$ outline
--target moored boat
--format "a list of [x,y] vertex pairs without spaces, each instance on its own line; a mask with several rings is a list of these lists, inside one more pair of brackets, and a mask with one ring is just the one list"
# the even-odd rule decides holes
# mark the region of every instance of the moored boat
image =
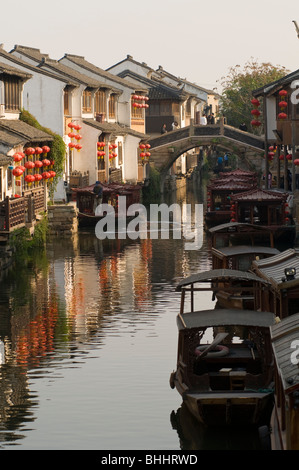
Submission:
[[[126,216],[127,209],[130,205],[140,203],[141,197],[141,186],[139,185],[115,183],[101,183],[102,189],[102,203],[110,205],[114,212],[117,218],[119,215],[119,206],[118,201],[120,196],[126,196],[125,205],[124,209],[125,213],[121,216]],[[83,226],[86,225],[95,225],[100,220],[101,216],[97,216],[95,212],[97,206],[96,195],[93,191],[94,185],[81,188],[71,188],[76,195],[76,200],[78,211],[78,215],[79,225]]]
[[298,347],[299,327],[299,312],[270,327],[271,337],[274,356],[275,370],[275,399],[270,426],[264,430],[265,436],[267,432],[270,437],[271,447],[272,450],[299,450],[299,377],[298,373],[299,355]]
[[[190,412],[203,424],[212,426],[245,425],[261,426],[269,424],[270,417],[273,405],[273,366],[269,327],[274,324],[275,318],[274,314],[270,312],[259,312],[251,310],[227,309],[220,309],[200,311],[194,311],[192,298],[196,289],[195,284],[198,276],[192,276],[180,282],[176,290],[181,290],[181,309],[177,317],[178,335],[177,368],[170,376],[170,386],[177,389]],[[187,291],[191,292],[191,310],[185,311],[185,295]]]

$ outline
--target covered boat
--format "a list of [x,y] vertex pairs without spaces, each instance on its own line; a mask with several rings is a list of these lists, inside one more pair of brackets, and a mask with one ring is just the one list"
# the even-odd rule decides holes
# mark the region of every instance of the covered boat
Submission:
[[274,247],[274,240],[273,233],[270,228],[265,227],[253,224],[236,222],[227,222],[229,223],[220,224],[209,229],[210,241],[210,247],[220,248],[228,246],[240,245],[263,246]]
[[[273,403],[273,360],[269,327],[274,324],[275,318],[274,314],[270,312],[259,312],[252,310],[222,309],[195,311],[193,297],[198,276],[194,275],[180,282],[176,290],[181,290],[181,309],[177,317],[178,337],[177,368],[170,376],[170,386],[177,389],[190,412],[202,423],[208,425],[252,425],[257,426],[269,424]],[[190,308],[186,313],[184,308],[186,290],[191,292]],[[203,281],[201,275],[198,281]]]
[[271,450],[299,450],[299,376],[298,372],[299,356],[298,344],[299,332],[299,313],[295,314],[270,327],[272,344],[274,354],[275,370],[275,402],[272,415],[270,428],[266,429],[264,433],[270,435]]
[[[115,183],[101,183],[103,192],[102,203],[112,205],[116,217],[118,217],[118,200],[119,196],[126,196],[126,203],[125,212],[131,204],[140,203],[141,195],[141,186],[139,185]],[[94,185],[81,188],[71,188],[76,195],[76,200],[78,212],[79,225],[95,225],[100,218],[101,217],[94,214],[97,206],[96,195],[93,191]]]
[[[255,302],[256,308],[260,310],[271,311],[281,318],[283,318],[299,312],[299,250],[290,248],[268,259],[258,260],[253,261],[251,270],[260,280],[258,283],[258,288],[255,292],[256,297]],[[265,290],[261,287],[264,281],[268,282],[272,288]]]
[[291,247],[294,245],[296,233],[295,225],[289,210],[288,193],[272,190],[252,189],[252,190],[232,195],[231,198],[231,216],[230,221],[235,222],[248,223],[265,227],[265,231],[272,230],[274,242],[276,247],[286,246]]

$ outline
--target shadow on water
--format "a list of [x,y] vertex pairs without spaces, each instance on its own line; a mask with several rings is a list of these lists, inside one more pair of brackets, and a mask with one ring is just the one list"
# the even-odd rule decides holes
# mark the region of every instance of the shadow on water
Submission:
[[177,432],[181,450],[231,450],[235,449],[240,450],[262,450],[262,446],[257,428],[247,428],[213,427],[209,428],[204,426],[195,419],[183,403],[177,411],[172,411],[170,418],[172,428]]

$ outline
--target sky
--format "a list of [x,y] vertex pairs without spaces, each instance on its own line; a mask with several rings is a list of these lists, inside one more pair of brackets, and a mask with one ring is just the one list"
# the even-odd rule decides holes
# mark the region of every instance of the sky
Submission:
[[0,31],[0,39],[5,51],[9,52],[16,44],[37,48],[43,53],[47,53],[53,59],[59,59],[66,53],[84,56],[86,60],[102,68],[106,69],[131,55],[137,62],[144,62],[155,70],[161,65],[166,71],[206,88],[221,92],[221,78],[229,76],[229,69],[239,64],[241,68],[253,59],[260,63],[269,62],[274,66],[284,66],[289,71],[299,70],[299,40],[293,21],[299,22],[299,0],[248,0],[244,2],[240,0],[216,0],[212,1],[192,0],[151,0],[147,2],[134,0],[89,0],[86,4],[81,0],[52,0],[48,2],[40,2],[36,0],[2,2],[0,9],[1,24]]

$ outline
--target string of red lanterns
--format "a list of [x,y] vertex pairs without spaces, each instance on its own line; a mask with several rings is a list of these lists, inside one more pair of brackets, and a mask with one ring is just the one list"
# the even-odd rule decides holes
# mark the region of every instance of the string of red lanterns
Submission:
[[149,151],[150,147],[151,148],[150,144],[141,144],[140,143],[139,148],[141,151],[139,155],[143,162],[148,160],[151,154]]
[[252,106],[253,104],[254,109],[251,110],[251,115],[252,115],[254,119],[251,122],[251,124],[253,128],[257,128],[261,126],[261,123],[259,119],[261,113],[259,110],[260,102],[258,99],[254,98],[251,101]]
[[[68,137],[72,140],[71,141],[68,145],[68,146],[71,152],[74,149],[76,149],[79,153],[82,148],[82,145],[79,143],[82,138],[82,136],[79,132],[81,128],[82,130],[82,126],[73,122],[68,123],[68,127],[72,130],[68,133]],[[77,143],[73,141],[74,138],[77,142]],[[75,130],[78,132],[73,132],[73,130]]]
[[[52,169],[56,161],[44,158],[41,162],[39,159],[33,162],[33,156],[35,155],[38,157],[42,155],[46,157],[50,151],[50,147],[46,146],[33,148],[34,147],[26,147],[23,152],[18,152],[14,154],[13,159],[16,165],[15,167],[11,167],[13,176],[15,176],[16,180],[16,186],[21,186],[21,177],[24,176],[24,177],[24,181],[30,186],[34,183],[38,183],[42,179],[48,179],[52,182],[57,173]],[[40,173],[33,174],[33,170],[41,168],[45,166],[45,169],[51,168],[51,170],[45,172],[41,175]],[[21,166],[21,161],[27,156],[28,160]],[[28,174],[24,175],[26,170]]]
[[149,99],[147,96],[137,95],[133,95],[132,98],[132,106],[135,108],[149,108],[149,104],[147,103],[141,103],[135,101],[149,101]]
[[278,114],[278,118],[279,120],[283,120],[287,118],[287,115],[285,111],[284,113],[285,108],[287,108],[287,94],[288,94],[286,90],[281,90],[280,89],[279,94],[281,100],[278,105],[280,109],[280,113]]

